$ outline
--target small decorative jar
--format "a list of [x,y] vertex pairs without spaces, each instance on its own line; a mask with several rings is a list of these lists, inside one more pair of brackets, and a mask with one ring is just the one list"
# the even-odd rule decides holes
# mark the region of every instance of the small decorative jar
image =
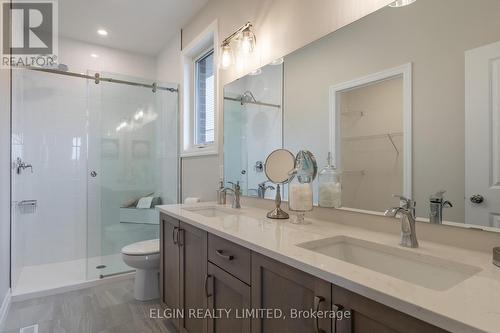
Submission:
[[305,212],[311,211],[313,208],[313,180],[315,179],[317,172],[317,165],[313,154],[308,151],[301,150],[296,157],[294,173],[294,177],[289,185],[289,207],[291,211],[298,212],[297,219],[290,222],[294,223],[301,224],[306,224],[304,217]]
[[341,208],[341,174],[337,171],[335,167],[332,163],[331,153],[329,151],[327,161],[327,165],[319,172],[318,179],[319,184],[318,203],[320,207],[335,208]]

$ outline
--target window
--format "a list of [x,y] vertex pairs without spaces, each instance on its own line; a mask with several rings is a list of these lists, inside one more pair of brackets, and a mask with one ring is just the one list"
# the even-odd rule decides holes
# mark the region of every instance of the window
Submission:
[[204,146],[215,142],[215,91],[214,68],[214,52],[212,48],[211,50],[205,53],[195,60],[195,113],[195,145],[199,145]]
[[214,155],[218,153],[218,138],[217,121],[218,117],[217,102],[217,62],[218,56],[217,21],[214,22],[182,49],[181,57],[183,73],[181,87],[182,91],[181,141],[181,157],[208,155]]

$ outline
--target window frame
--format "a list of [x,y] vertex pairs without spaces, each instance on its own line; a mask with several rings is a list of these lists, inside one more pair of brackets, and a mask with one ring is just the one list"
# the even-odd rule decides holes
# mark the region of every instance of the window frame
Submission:
[[[182,77],[180,100],[181,108],[180,127],[180,158],[185,157],[209,155],[217,155],[218,151],[220,119],[219,118],[219,108],[218,55],[218,26],[217,21],[214,21],[199,35],[182,50],[181,55]],[[196,87],[195,72],[196,70],[195,61],[201,58],[213,49],[214,64],[214,142],[204,145],[200,145],[196,144]]]
[[212,145],[216,140],[215,134],[216,120],[216,96],[214,96],[214,106],[213,104],[214,112],[214,141],[212,142],[202,144],[198,143],[197,137],[198,135],[198,118],[199,114],[198,105],[198,87],[199,79],[198,74],[199,74],[197,65],[199,61],[213,55],[214,66],[213,70],[214,74],[214,95],[215,93],[215,89],[216,81],[215,83],[216,68],[215,49],[212,47],[208,47],[196,57],[193,60],[193,82],[194,86],[193,93],[193,106],[194,110],[193,115],[193,147],[197,147],[199,149],[203,149],[208,146]]

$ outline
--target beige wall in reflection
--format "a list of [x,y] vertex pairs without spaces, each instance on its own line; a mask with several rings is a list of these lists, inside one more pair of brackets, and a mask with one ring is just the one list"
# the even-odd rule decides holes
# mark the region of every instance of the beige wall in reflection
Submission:
[[341,103],[341,130],[342,142],[341,146],[342,176],[342,205],[346,207],[382,212],[393,204],[392,194],[403,194],[403,159],[404,155],[403,138],[403,78],[399,77],[341,93],[340,99]]

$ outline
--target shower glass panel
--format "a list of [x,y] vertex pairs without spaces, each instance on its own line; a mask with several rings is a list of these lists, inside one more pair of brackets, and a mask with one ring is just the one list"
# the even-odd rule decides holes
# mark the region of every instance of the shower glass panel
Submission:
[[[248,75],[229,84],[224,87],[224,179],[226,183],[239,181],[243,195],[255,197],[259,195],[269,198],[275,198],[275,188],[267,182],[267,178],[264,172],[264,164],[267,156],[274,150],[282,147],[282,124],[283,120],[281,87],[282,85],[283,69],[282,65],[269,65],[262,68],[259,75]],[[266,191],[259,191],[259,187],[266,188]]]
[[[94,83],[89,81],[89,93],[88,180],[87,271],[89,279],[100,278],[133,270],[122,262],[120,251],[122,247],[138,241],[159,238],[159,224],[158,212],[148,203],[147,208],[138,208],[138,200],[145,197],[153,197],[153,205],[159,203],[168,204],[177,202],[178,185],[177,180],[178,167],[177,156],[177,94],[159,89],[155,92],[147,88],[107,82]],[[102,72],[100,76],[149,84],[152,83],[132,78]]]

